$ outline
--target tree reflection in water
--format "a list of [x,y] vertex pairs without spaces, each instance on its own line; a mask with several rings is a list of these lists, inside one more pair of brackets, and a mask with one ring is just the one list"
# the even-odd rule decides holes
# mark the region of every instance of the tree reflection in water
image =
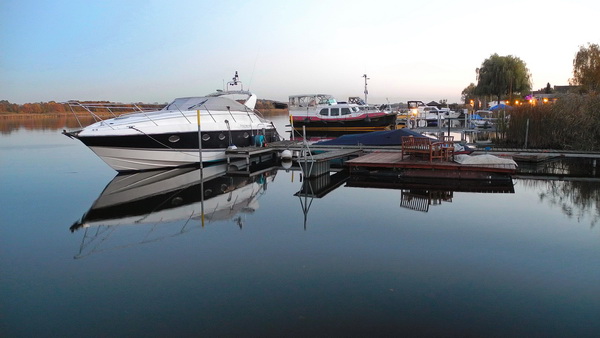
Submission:
[[559,207],[566,216],[571,217],[575,217],[579,221],[589,216],[592,227],[596,225],[600,219],[600,170],[598,170],[598,160],[593,158],[559,158],[554,160],[544,161],[533,165],[519,164],[519,171],[525,173],[535,173],[543,175],[558,176],[559,180],[527,180],[523,181],[523,185],[537,188],[540,190],[539,197],[541,202],[549,203],[550,205]]
[[524,180],[520,183],[525,186],[535,188],[539,190],[539,197],[540,201],[560,208],[563,213],[570,218],[575,217],[579,221],[588,217],[590,218],[590,224],[593,228],[600,219],[600,182],[580,181],[537,180]]

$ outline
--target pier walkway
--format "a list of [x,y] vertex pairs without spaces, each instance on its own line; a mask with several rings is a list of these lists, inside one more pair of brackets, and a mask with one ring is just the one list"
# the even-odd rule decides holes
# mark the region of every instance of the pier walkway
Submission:
[[[399,176],[410,177],[435,178],[488,179],[493,179],[497,176],[507,176],[518,174],[514,166],[500,165],[470,165],[460,164],[453,161],[422,161],[411,158],[402,158],[402,146],[326,145],[307,145],[302,141],[290,140],[269,143],[266,147],[248,147],[229,150],[226,153],[228,163],[235,158],[243,158],[250,167],[251,158],[258,156],[277,159],[284,150],[292,151],[292,157],[307,178],[319,176],[330,171],[332,162],[337,161],[354,173],[360,173],[380,171],[397,171]],[[596,160],[600,158],[600,152],[570,151],[559,150],[537,149],[499,148],[491,146],[483,148],[476,148],[472,155],[490,154],[500,157],[511,158],[516,161],[537,163],[556,158],[588,158]]]
[[[511,148],[496,147],[491,144],[483,148],[477,147],[474,151],[474,155],[485,153],[501,156],[537,156],[541,158],[550,157],[579,158],[585,158],[600,159],[600,152],[563,150],[541,149]],[[330,151],[344,149],[360,149],[367,153],[372,151],[387,152],[400,152],[402,147],[400,145],[394,146],[376,146],[354,145],[319,145],[313,144],[308,147],[315,151]],[[269,149],[273,151],[284,151],[282,150],[300,151],[306,148],[301,141],[285,140],[271,143],[265,148],[257,148],[260,149]],[[240,148],[242,150],[247,148]]]

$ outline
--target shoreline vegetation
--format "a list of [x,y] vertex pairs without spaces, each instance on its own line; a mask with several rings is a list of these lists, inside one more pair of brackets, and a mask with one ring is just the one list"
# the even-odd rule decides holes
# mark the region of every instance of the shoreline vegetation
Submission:
[[555,103],[534,105],[526,104],[505,111],[510,116],[505,123],[498,126],[498,137],[496,144],[511,147],[521,147],[541,149],[593,151],[600,151],[600,94],[566,94],[559,96]]
[[[12,103],[6,100],[0,100],[0,116],[20,117],[25,116],[33,116],[49,114],[57,116],[63,114],[89,114],[84,108],[66,103],[52,101],[20,104]],[[152,104],[139,102],[135,103],[127,103],[104,101],[68,101],[71,102],[85,104],[110,105],[117,104],[121,107],[119,109],[131,108],[132,113],[138,108],[149,110],[159,110],[166,106],[168,103],[161,104],[157,103]],[[261,99],[257,101],[255,109],[263,113],[275,113],[284,110],[287,112],[287,105],[276,101]],[[100,116],[114,116],[105,108],[94,109],[94,113]],[[119,114],[125,113],[127,110],[119,110]]]

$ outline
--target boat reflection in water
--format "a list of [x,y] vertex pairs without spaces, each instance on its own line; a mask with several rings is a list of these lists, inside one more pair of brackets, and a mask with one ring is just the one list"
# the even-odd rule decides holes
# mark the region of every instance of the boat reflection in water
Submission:
[[[266,191],[268,182],[272,182],[277,172],[277,168],[273,167],[261,170],[254,174],[239,176],[225,175],[228,165],[224,163],[203,168],[202,172],[198,167],[186,167],[126,174],[119,174],[111,181],[86,213],[70,227],[71,232],[81,230],[85,231],[79,253],[74,258],[79,258],[96,252],[155,241],[185,233],[212,222],[232,220],[241,228],[243,224],[242,214],[252,213],[259,207],[258,198]],[[141,238],[133,243],[109,244],[107,240],[115,230],[124,231],[135,227],[135,234],[113,236],[114,242],[122,241],[126,237],[131,241],[130,237]]]
[[353,175],[347,180],[346,185],[352,187],[372,188],[395,189],[401,191],[400,206],[412,210],[425,212],[429,211],[430,206],[440,205],[445,202],[452,202],[455,192],[490,193],[514,193],[514,187],[512,179],[510,177],[500,180],[456,180],[448,179],[412,178],[392,177],[388,178]]

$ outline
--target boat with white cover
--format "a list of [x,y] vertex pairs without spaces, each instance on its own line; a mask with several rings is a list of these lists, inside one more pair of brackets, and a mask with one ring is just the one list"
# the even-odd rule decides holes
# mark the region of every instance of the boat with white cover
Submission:
[[439,108],[436,106],[432,106],[428,105],[421,101],[407,101],[407,103],[411,117],[417,120],[417,126],[422,127],[430,126],[434,126],[444,122],[445,119],[455,119],[460,117],[460,113],[452,111],[448,108]]
[[226,150],[233,147],[262,146],[266,143],[278,141],[280,137],[273,123],[265,119],[254,109],[257,99],[253,93],[243,90],[229,90],[230,86],[241,86],[237,73],[232,82],[228,82],[226,90],[199,97],[188,97],[178,98],[160,110],[128,113],[104,120],[98,118],[96,112],[100,105],[90,107],[78,102],[68,102],[72,106],[83,107],[97,119],[95,123],[79,130],[62,132],[68,136],[80,140],[111,167],[119,172],[147,170],[188,165],[201,162],[218,162],[226,159]]
[[478,110],[469,116],[470,120],[471,127],[477,128],[481,128],[485,129],[493,127],[495,124],[495,118],[493,118],[493,112],[490,110]]

